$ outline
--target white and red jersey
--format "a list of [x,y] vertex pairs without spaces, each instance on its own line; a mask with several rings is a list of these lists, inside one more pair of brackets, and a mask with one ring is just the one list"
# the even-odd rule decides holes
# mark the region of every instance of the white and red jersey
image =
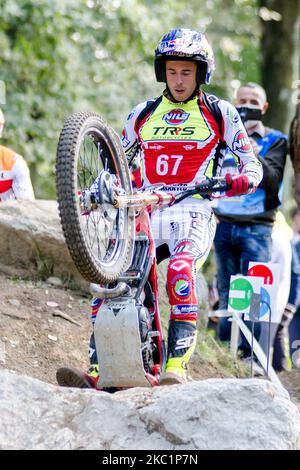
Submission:
[[0,146],[0,201],[3,201],[11,199],[24,199],[33,200],[35,199],[30,177],[28,166],[22,156],[17,154],[13,151],[3,146]]
[[156,99],[139,104],[128,117],[122,136],[122,144],[129,161],[133,160],[138,155],[139,161],[140,175],[135,175],[137,187],[141,185],[146,188],[153,185],[169,185],[173,191],[181,191],[197,183],[205,177],[219,176],[224,158],[224,150],[227,146],[237,158],[240,173],[247,175],[250,181],[257,187],[263,176],[262,166],[254,154],[245,129],[238,113],[234,107],[226,101],[200,91],[199,95],[184,103],[174,103],[164,94]]

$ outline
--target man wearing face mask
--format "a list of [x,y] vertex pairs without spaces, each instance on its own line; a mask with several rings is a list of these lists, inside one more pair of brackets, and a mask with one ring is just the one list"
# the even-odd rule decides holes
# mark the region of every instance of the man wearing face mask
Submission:
[[[241,117],[251,142],[255,154],[263,166],[263,178],[255,193],[247,195],[220,201],[215,209],[218,220],[215,241],[215,249],[218,278],[218,287],[220,300],[219,309],[226,310],[228,305],[228,299],[230,276],[239,273],[247,275],[249,261],[256,261],[267,262],[271,260],[272,237],[272,229],[275,219],[277,209],[280,204],[280,197],[287,150],[287,136],[276,130],[265,127],[262,120],[269,106],[265,91],[260,85],[253,83],[248,83],[237,89],[236,102],[236,107]],[[221,318],[219,325],[219,336],[221,340],[229,340],[231,324],[227,318]],[[224,172],[236,173],[234,156],[228,151],[223,164]],[[246,357],[250,353],[245,344],[242,348]],[[261,324],[256,324],[259,329]]]
[[[20,199],[33,200],[35,199],[28,167],[23,157],[7,147],[0,145],[0,202],[12,199]],[[0,137],[1,139],[5,121],[4,114],[0,108]]]

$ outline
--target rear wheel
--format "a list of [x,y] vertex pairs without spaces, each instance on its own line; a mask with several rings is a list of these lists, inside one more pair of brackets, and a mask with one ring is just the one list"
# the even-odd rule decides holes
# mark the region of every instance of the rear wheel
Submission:
[[112,194],[116,192],[120,194],[132,194],[131,179],[125,155],[119,139],[115,132],[99,115],[92,113],[75,113],[67,119],[60,135],[57,152],[56,174],[57,196],[61,221],[64,234],[69,251],[78,270],[87,281],[94,283],[110,283],[116,280],[120,274],[128,268],[131,260],[134,243],[134,236],[135,230],[133,209],[117,209],[112,204]]

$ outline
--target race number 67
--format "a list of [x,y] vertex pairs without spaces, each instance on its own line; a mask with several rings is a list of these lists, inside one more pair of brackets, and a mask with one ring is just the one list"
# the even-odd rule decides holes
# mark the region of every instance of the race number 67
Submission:
[[156,165],[156,171],[158,175],[163,176],[168,174],[169,172],[169,161],[170,159],[175,160],[175,163],[172,170],[171,175],[176,175],[178,170],[179,165],[182,159],[183,159],[183,155],[172,155],[170,156],[163,154],[158,157]]

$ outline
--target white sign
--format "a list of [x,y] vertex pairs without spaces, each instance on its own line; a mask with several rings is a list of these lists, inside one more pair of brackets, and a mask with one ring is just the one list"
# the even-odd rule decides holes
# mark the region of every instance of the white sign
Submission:
[[236,275],[231,277],[230,284],[228,307],[228,312],[237,312],[247,314],[249,313],[252,299],[252,294],[255,293],[260,294],[263,283],[263,278],[261,277]]
[[[280,265],[275,263],[251,262],[250,261],[248,271],[248,277],[260,277],[263,281],[263,285],[261,289],[260,321],[269,321],[269,316],[271,313],[271,322],[278,322],[277,315],[277,307],[279,291],[280,273]],[[245,318],[246,321],[249,318]]]

